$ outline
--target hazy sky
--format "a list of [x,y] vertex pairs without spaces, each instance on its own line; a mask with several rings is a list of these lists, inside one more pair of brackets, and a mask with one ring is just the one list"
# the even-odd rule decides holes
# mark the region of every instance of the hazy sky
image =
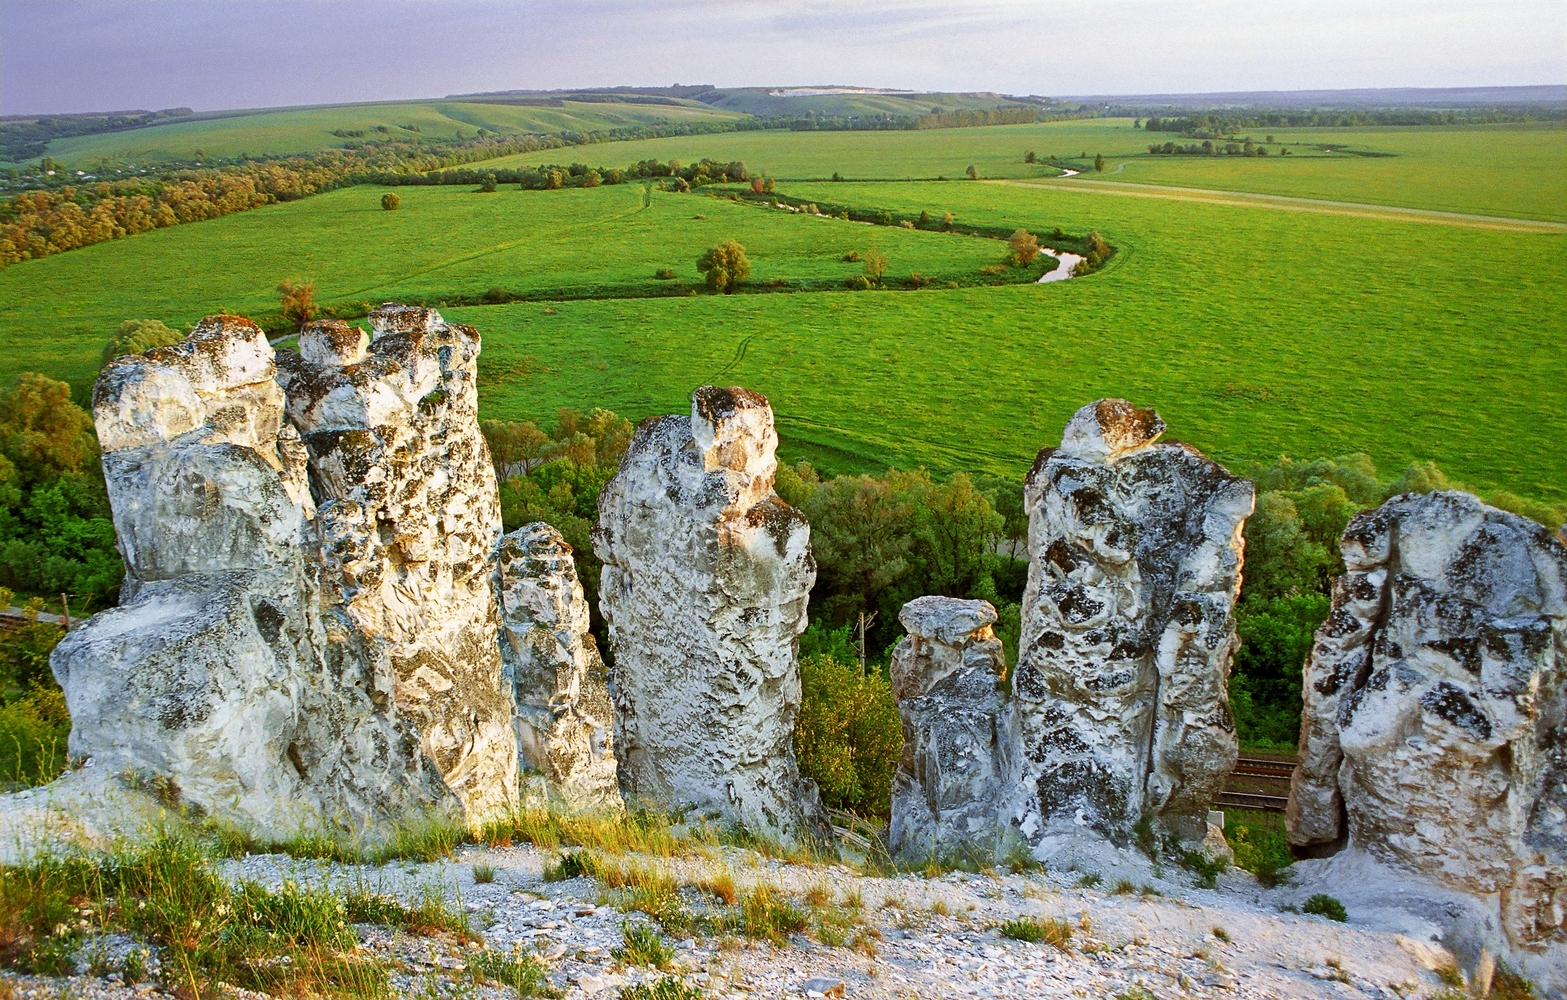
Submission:
[[0,112],[21,113],[190,106],[199,110],[438,96],[469,91],[630,84],[710,83],[725,86],[828,83],[925,89],[1054,94],[1545,84],[1567,83],[1567,4],[1560,0],[1068,0],[777,2],[773,0],[554,0],[548,3],[492,0],[260,0],[0,0]]

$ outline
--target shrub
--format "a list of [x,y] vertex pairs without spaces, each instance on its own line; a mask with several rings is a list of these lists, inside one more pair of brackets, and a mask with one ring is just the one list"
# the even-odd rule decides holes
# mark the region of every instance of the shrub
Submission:
[[314,303],[314,285],[312,281],[306,281],[298,284],[286,278],[277,287],[281,312],[285,321],[297,327],[314,318],[318,311]]
[[485,193],[494,193],[497,189],[497,179],[495,174],[491,173],[486,173],[481,179],[478,191]]
[[861,261],[861,254],[856,250],[851,250],[842,257],[843,261],[846,262],[857,263]]
[[860,291],[868,290],[873,287],[869,279],[862,275],[853,275],[845,280],[845,285],[849,290]]
[[1347,913],[1343,904],[1335,898],[1326,894],[1319,893],[1310,897],[1302,907],[1302,913],[1318,915],[1339,922],[1347,922]]
[[659,280],[672,280],[676,278],[676,273],[673,269],[667,268],[661,268],[656,270],[655,274],[655,278]]
[[972,180],[978,180],[977,166],[971,164],[966,169],[965,173],[968,178]]
[[697,266],[706,276],[708,286],[714,291],[729,294],[733,292],[740,282],[749,277],[751,269],[744,247],[734,240],[727,240],[717,246],[710,248],[697,262]]
[[388,192],[382,195],[380,204],[384,211],[393,211],[400,208],[401,200],[399,195],[393,192]]
[[817,782],[825,804],[864,814],[885,815],[890,807],[890,787],[903,744],[901,720],[888,678],[877,669],[862,674],[858,665],[822,655],[801,658],[802,703],[793,738],[802,773]]
[[1017,229],[1009,239],[1010,258],[1019,266],[1025,267],[1033,263],[1041,252],[1036,236],[1022,229]]
[[184,334],[167,326],[161,321],[153,319],[127,319],[119,324],[114,335],[106,345],[101,358],[103,364],[123,355],[142,353],[155,347],[171,345],[183,340]]
[[878,283],[885,274],[889,263],[887,255],[879,249],[872,248],[863,254],[863,273],[868,280],[873,283]]

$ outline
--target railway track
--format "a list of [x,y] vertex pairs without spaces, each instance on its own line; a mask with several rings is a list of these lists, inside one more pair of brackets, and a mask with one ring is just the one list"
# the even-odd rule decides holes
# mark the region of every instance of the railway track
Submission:
[[1288,783],[1296,765],[1295,759],[1243,756],[1239,757],[1230,779],[1243,779],[1247,790],[1228,788],[1217,796],[1214,806],[1274,812],[1284,812],[1288,801]]

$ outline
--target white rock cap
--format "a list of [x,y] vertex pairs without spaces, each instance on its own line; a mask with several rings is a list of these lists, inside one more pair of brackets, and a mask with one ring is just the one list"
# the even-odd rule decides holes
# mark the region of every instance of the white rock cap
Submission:
[[1127,455],[1154,445],[1167,426],[1154,410],[1138,408],[1124,399],[1108,398],[1084,406],[1075,413],[1066,426],[1058,456],[1109,464]]

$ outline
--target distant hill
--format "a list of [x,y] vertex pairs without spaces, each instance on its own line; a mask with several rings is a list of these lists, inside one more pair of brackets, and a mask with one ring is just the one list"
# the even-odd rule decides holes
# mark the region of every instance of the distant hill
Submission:
[[1063,102],[1124,107],[1199,109],[1252,108],[1291,109],[1412,108],[1455,109],[1567,104],[1567,85],[1443,88],[1387,88],[1324,90],[1095,95],[1064,96],[1057,99]]

